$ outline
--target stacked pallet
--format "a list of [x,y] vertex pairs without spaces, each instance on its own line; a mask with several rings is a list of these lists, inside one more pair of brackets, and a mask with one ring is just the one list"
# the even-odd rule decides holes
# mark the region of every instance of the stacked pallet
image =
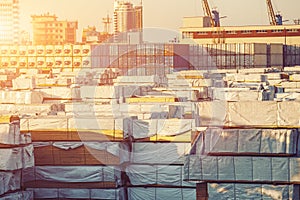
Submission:
[[[124,172],[124,178],[123,193],[126,199],[195,199],[196,184],[187,182],[183,180],[184,175],[183,160],[184,156],[190,148],[191,139],[195,128],[196,120],[187,114],[195,112],[196,106],[191,102],[174,103],[164,102],[149,103],[146,99],[138,103],[128,104],[128,113],[138,114],[124,119],[123,127],[124,129],[124,138],[130,141],[130,157],[129,161],[121,165]],[[142,112],[147,112],[148,119],[138,117]],[[134,111],[131,107],[136,108]],[[143,117],[147,116],[144,113]]]
[[0,162],[0,175],[1,179],[0,186],[0,198],[7,200],[11,199],[22,200],[30,200],[34,198],[32,192],[22,190],[22,186],[21,182],[22,178],[22,171],[34,165],[33,148],[31,143],[31,139],[30,134],[20,134],[20,130],[18,118],[10,117],[3,118],[2,116],[0,127],[0,153],[1,157]]
[[[287,113],[289,109],[296,109],[296,102],[264,102],[254,101],[245,102],[241,101],[239,102],[208,102],[198,103],[201,104],[199,108],[201,126],[208,127],[205,131],[199,132],[197,139],[193,142],[193,146],[189,156],[186,157],[185,166],[185,179],[191,181],[201,181],[207,183],[207,187],[202,187],[197,191],[199,199],[215,198],[242,199],[246,198],[261,199],[299,199],[299,176],[298,172],[299,160],[298,144],[299,136],[297,119],[299,115],[291,115]],[[205,110],[210,103],[209,111]]]
[[[119,199],[119,189],[118,187],[121,183],[121,171],[119,167],[122,163],[128,161],[129,156],[126,143],[122,143],[122,131],[115,128],[116,124],[114,118],[101,119],[97,117],[82,117],[76,118],[64,116],[59,117],[47,116],[43,116],[45,117],[21,119],[21,131],[26,132],[32,132],[32,137],[34,149],[35,167],[24,170],[23,175],[23,184],[26,191],[32,191],[35,198],[42,199],[107,199]],[[116,136],[121,134],[121,138]]]

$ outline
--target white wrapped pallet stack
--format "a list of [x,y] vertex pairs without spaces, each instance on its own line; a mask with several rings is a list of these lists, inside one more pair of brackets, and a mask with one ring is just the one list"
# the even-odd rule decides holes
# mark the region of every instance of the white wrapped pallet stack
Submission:
[[34,164],[33,147],[31,143],[31,138],[30,134],[21,134],[20,131],[19,119],[15,116],[11,116],[10,118],[2,119],[2,123],[0,125],[0,157],[1,155],[0,164],[0,175],[1,179],[0,184],[0,198],[7,200],[13,199],[22,200],[33,200],[33,193],[30,191],[22,191],[21,189],[22,171],[27,168],[32,167]]

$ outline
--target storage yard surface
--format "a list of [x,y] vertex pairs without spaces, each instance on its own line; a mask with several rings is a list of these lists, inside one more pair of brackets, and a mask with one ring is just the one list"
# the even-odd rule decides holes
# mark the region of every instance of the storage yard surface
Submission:
[[[300,121],[300,66],[280,68],[269,68],[207,69],[179,70],[175,68],[165,68],[163,74],[157,73],[159,68],[135,70],[133,74],[127,74],[118,68],[64,67],[47,68],[46,64],[55,63],[54,57],[43,57],[43,61],[39,62],[39,56],[27,56],[26,64],[30,63],[29,59],[46,66],[33,68],[13,68],[1,69],[2,88],[0,92],[1,111],[0,126],[0,178],[0,199],[122,199],[126,200],[155,199],[203,200],[208,199],[299,199],[300,169],[299,135]],[[62,56],[64,66],[69,64],[66,56]],[[77,61],[84,62],[82,58],[76,57]],[[258,51],[259,47],[255,46],[252,51]],[[6,63],[3,55],[1,63]],[[81,50],[90,47],[80,46]]]

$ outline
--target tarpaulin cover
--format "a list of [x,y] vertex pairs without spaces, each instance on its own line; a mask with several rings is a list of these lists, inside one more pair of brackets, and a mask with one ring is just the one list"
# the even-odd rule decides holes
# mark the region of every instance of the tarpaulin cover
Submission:
[[55,198],[63,198],[78,199],[82,198],[83,199],[97,199],[110,200],[114,200],[119,199],[119,189],[82,189],[62,188],[29,188],[25,189],[28,191],[32,191],[34,195],[34,198],[46,199]]
[[217,154],[219,155],[227,153],[232,155],[237,154],[245,154],[249,155],[258,154],[288,154],[295,155],[297,152],[297,145],[298,133],[297,129],[227,129],[209,128],[198,138],[194,146],[195,146],[197,154]]
[[34,166],[34,160],[33,149],[33,145],[31,144],[29,145],[24,147],[6,148],[1,148],[0,151],[0,170],[14,170],[31,167]]
[[299,200],[299,185],[279,185],[257,184],[222,184],[212,183],[208,185],[209,199],[259,199],[270,200],[279,199],[284,200],[288,199]]
[[32,181],[37,180],[45,181],[60,182],[65,182],[69,183],[74,182],[113,182],[117,180],[120,175],[120,171],[116,167],[100,166],[37,166],[30,168],[23,170],[23,178],[24,182]]
[[299,158],[291,157],[271,157],[231,156],[202,156],[192,155],[187,157],[184,170],[185,174],[185,180],[202,181],[221,181],[236,182],[240,181],[251,182],[274,182],[296,183],[296,184],[300,183],[300,162]]
[[135,95],[141,95],[141,90],[140,86],[132,85],[130,86],[81,86],[80,89],[81,98],[86,99],[118,99],[121,97],[131,97]]
[[231,101],[262,101],[262,92],[258,91],[226,91],[225,89],[221,88],[214,88],[213,91],[213,98],[214,100]]
[[[150,137],[155,135],[164,136],[173,136],[183,134],[193,130],[195,126],[195,120],[193,119],[154,119],[150,120],[127,120],[125,124],[124,125],[129,134],[130,135],[137,139],[140,138],[145,138]],[[132,123],[132,125],[131,124],[127,123]],[[131,127],[132,126],[132,129],[130,129]]]
[[31,191],[17,191],[19,192],[10,193],[5,195],[1,197],[1,200],[33,200],[34,198],[33,192]]
[[33,144],[34,148],[49,146],[51,145],[57,148],[64,150],[70,150],[75,149],[79,147],[84,146],[97,150],[103,150],[108,152],[123,159],[123,161],[128,161],[129,157],[129,150],[127,149],[125,144],[117,142],[34,142]]
[[199,110],[200,120],[201,126],[216,126],[239,127],[270,127],[274,128],[279,127],[289,127],[293,128],[300,127],[300,122],[299,117],[300,113],[300,102],[286,102],[264,101],[246,101],[232,102],[214,101],[209,102],[199,102],[197,103]]
[[0,101],[1,103],[12,104],[41,104],[43,101],[43,96],[41,92],[33,91],[0,91]]
[[184,169],[182,165],[130,165],[126,167],[126,173],[129,178],[131,184],[136,186],[139,185],[155,185],[153,184],[159,185],[180,186],[185,186],[196,187],[195,183],[190,183],[183,180],[184,176]]
[[[6,123],[8,124],[0,124],[0,144],[7,144],[14,145],[27,144],[31,143],[31,137],[29,133],[27,134],[20,134],[20,129],[18,125],[17,124],[9,123],[11,124]],[[0,151],[1,153],[1,149]]]
[[77,87],[72,88],[64,87],[50,87],[52,88],[40,89],[36,90],[42,92],[43,96],[47,98],[64,99],[79,99],[81,98],[80,93],[80,88],[75,88]]
[[67,131],[68,127],[68,119],[67,117],[59,116],[38,116],[40,117],[30,118],[24,118],[20,120],[20,127],[21,131]]
[[16,170],[18,171],[12,171],[0,172],[0,195],[1,195],[9,191],[14,191],[20,189],[21,185],[21,170]]
[[188,153],[190,149],[190,144],[188,143],[133,143],[133,147],[131,155],[131,161],[132,163],[147,164],[183,164],[184,160],[184,155],[188,154]]
[[128,199],[133,200],[149,199],[154,200],[165,200],[169,199],[176,200],[196,200],[196,189],[184,188],[162,188],[142,187],[132,187],[128,188]]

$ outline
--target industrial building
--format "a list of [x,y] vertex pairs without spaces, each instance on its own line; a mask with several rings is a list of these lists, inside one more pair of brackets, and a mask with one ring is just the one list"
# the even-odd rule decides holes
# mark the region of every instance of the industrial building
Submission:
[[78,22],[76,21],[59,21],[57,20],[57,16],[46,13],[47,14],[39,15],[33,15],[31,16],[32,20],[33,32],[33,44],[36,45],[52,45],[71,44],[75,44],[76,42],[76,33],[78,26]]
[[202,0],[203,9],[206,16],[201,16],[183,17],[183,24],[180,30],[182,37],[182,42],[190,42],[190,40],[199,44],[213,44],[236,43],[274,43],[285,44],[290,45],[299,44],[300,38],[300,24],[294,24],[284,25],[282,17],[280,14],[276,14],[274,10],[272,5],[271,0],[267,0],[268,13],[270,20],[270,25],[244,26],[222,26],[220,21],[222,17],[221,18],[218,11],[214,9],[211,10],[207,0]]
[[8,45],[11,44],[18,44],[19,42],[19,29],[20,31],[19,22],[19,0],[1,0],[0,3],[0,44]]

